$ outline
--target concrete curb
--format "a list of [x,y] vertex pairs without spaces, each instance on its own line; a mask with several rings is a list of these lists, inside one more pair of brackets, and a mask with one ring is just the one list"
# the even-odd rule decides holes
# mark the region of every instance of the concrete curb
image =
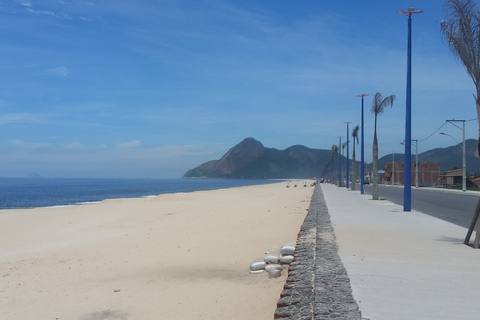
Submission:
[[334,233],[330,218],[321,187],[317,184],[313,194],[308,213],[298,234],[294,259],[288,270],[288,276],[274,314],[274,319],[285,319],[289,320],[304,319],[312,319],[316,320],[331,319],[360,320],[362,316],[357,303],[353,298],[350,281],[339,255]]

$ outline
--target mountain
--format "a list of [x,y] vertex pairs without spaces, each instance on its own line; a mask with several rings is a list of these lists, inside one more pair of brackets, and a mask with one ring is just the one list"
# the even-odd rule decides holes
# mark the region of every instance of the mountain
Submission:
[[218,178],[241,179],[272,179],[307,178],[318,177],[325,171],[332,170],[326,165],[331,157],[331,150],[326,150],[312,149],[299,145],[292,146],[284,150],[280,150],[272,148],[266,148],[258,141],[253,138],[248,138],[232,148],[219,160],[212,160],[188,171],[182,178]]
[[331,155],[330,150],[317,150],[298,145],[290,147],[284,150],[279,150],[272,148],[266,148],[258,141],[252,138],[247,138],[232,148],[219,160],[212,160],[188,171],[182,178],[208,178],[231,179],[271,179],[310,178],[319,176],[324,164]]
[[[263,147],[263,144],[253,138],[247,138],[232,148],[219,160],[212,160],[188,171],[182,178],[208,178],[231,179],[303,179],[317,177],[329,178],[338,174],[338,154],[333,161],[331,150],[313,149],[300,145],[295,145],[283,150]],[[455,167],[462,168],[462,144],[444,148],[438,148],[424,152],[418,155],[418,162],[439,162],[442,173]],[[474,157],[477,140],[469,139],[466,143],[466,165],[468,174],[480,173],[480,159]],[[391,161],[394,155],[390,154],[379,158],[379,168],[383,169],[387,162]],[[404,154],[394,154],[395,161],[404,161]],[[343,174],[345,174],[346,158],[341,156]],[[372,164],[365,164],[365,171],[371,170]],[[360,148],[356,148],[357,158],[359,158]],[[415,153],[410,157],[415,163]],[[355,167],[359,167],[358,160]]]
[[[453,169],[454,167],[458,168],[462,168],[463,158],[463,152],[462,143],[456,145],[444,148],[437,148],[423,152],[418,155],[418,162],[429,162],[440,163],[440,167],[442,172]],[[465,140],[466,169],[469,174],[473,174],[478,173],[480,176],[480,159],[474,157],[477,141],[474,139]],[[392,161],[393,155],[389,154],[379,159],[379,168],[383,168],[387,162]],[[394,157],[395,161],[404,161],[404,154],[395,154]],[[412,153],[411,158],[412,163],[416,161],[416,155]],[[411,151],[415,151],[414,147]]]

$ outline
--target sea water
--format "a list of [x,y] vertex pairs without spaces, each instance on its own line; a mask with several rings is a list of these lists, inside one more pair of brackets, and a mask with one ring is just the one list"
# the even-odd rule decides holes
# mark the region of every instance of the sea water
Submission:
[[100,202],[105,199],[145,197],[168,193],[180,193],[237,187],[272,183],[277,181],[267,180],[226,180],[204,179],[114,179],[78,178],[0,178],[0,209],[35,208],[35,207],[66,206]]

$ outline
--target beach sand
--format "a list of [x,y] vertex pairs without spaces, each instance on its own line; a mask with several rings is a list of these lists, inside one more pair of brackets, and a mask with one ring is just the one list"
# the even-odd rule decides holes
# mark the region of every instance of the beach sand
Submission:
[[286,269],[280,278],[269,279],[268,274],[249,274],[249,266],[252,261],[263,261],[264,252],[270,248],[294,242],[307,212],[313,191],[309,180],[304,188],[302,180],[297,187],[286,188],[286,182],[264,185],[180,194],[167,194],[149,198],[105,200],[101,203],[66,207],[0,211],[0,319],[42,320],[171,319],[273,319],[274,312],[287,275]]

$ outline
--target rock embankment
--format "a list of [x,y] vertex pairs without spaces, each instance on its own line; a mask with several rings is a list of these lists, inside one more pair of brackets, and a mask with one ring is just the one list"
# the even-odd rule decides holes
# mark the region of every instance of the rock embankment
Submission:
[[338,254],[338,248],[330,218],[321,187],[320,183],[315,188],[308,213],[298,235],[293,261],[289,266],[287,279],[275,311],[274,318],[291,320],[298,319],[312,319],[316,320],[327,319],[361,320],[361,314],[357,303],[353,297],[349,278]]

